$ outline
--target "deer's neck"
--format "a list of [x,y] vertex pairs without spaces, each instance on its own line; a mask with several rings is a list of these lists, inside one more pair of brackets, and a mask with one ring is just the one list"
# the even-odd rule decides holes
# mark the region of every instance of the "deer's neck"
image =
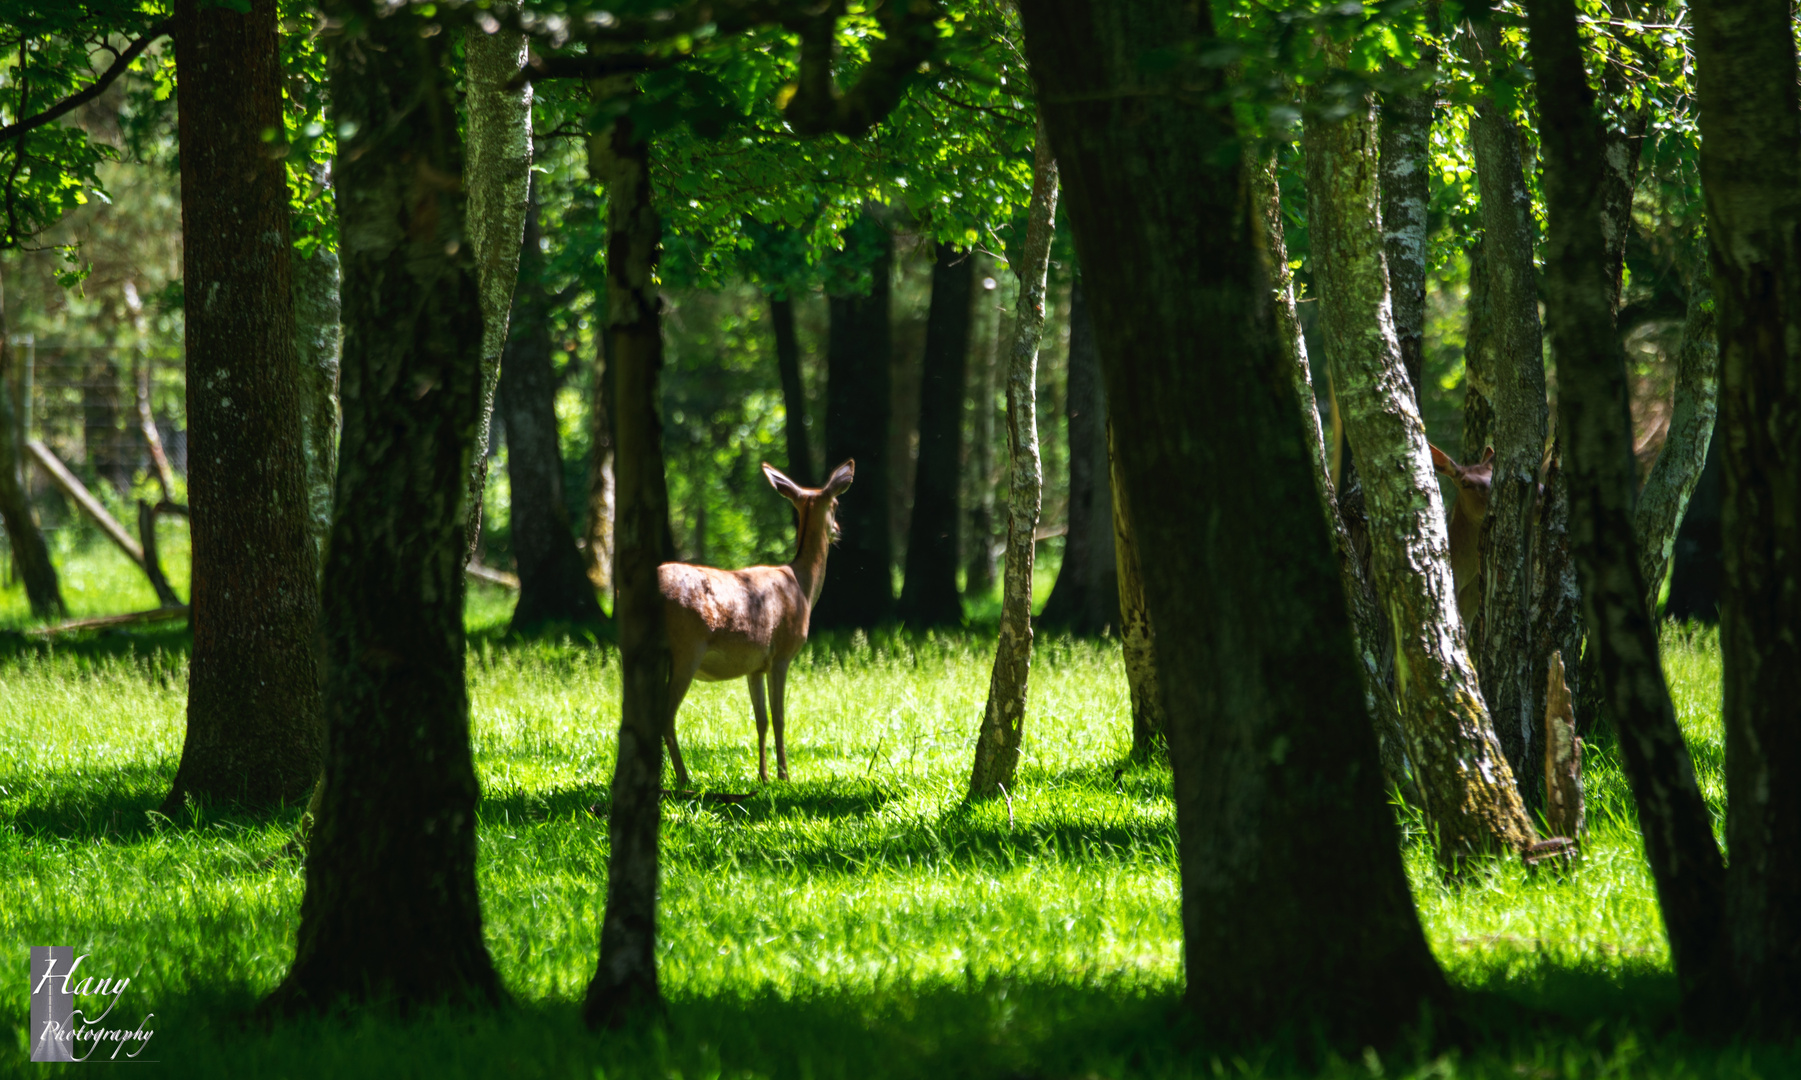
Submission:
[[807,598],[809,610],[817,601],[823,582],[829,545],[825,510],[818,507],[809,507],[802,512],[799,524],[800,547],[790,567],[802,591]]

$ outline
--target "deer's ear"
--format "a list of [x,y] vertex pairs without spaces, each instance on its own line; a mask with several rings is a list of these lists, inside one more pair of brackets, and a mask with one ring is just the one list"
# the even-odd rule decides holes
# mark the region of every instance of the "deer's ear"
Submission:
[[762,468],[766,477],[777,492],[793,502],[805,498],[805,490],[780,471],[767,463],[763,463]]
[[1486,465],[1493,461],[1495,454],[1494,446],[1490,445],[1485,447],[1483,454],[1478,464]]
[[1429,444],[1432,460],[1436,472],[1455,479],[1458,475],[1456,462],[1436,446]]
[[823,489],[835,497],[851,486],[854,478],[854,459],[849,459],[834,470]]

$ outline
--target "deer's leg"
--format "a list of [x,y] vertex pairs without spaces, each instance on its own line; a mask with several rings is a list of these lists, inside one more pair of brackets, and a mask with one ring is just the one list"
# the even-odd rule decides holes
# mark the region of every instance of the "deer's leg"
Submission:
[[675,727],[676,716],[699,667],[700,657],[691,658],[675,655],[668,690],[668,714],[664,734],[664,738],[676,775],[678,785],[684,787],[689,783],[689,776],[679,749]]
[[768,676],[770,687],[770,701],[778,768],[777,777],[782,781],[788,781],[788,771],[785,752],[784,731],[785,683],[788,669],[787,662],[777,662],[772,666]]
[[750,695],[758,738],[759,776],[761,782],[768,783],[766,740],[768,725],[765,691],[765,674],[761,672],[753,672],[748,677]]

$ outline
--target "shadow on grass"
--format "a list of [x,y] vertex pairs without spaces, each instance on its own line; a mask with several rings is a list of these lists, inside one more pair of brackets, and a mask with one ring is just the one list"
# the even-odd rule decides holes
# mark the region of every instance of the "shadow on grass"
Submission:
[[155,664],[174,657],[186,658],[192,653],[193,637],[185,621],[152,623],[145,626],[81,632],[53,637],[30,635],[12,629],[0,629],[0,661],[29,660],[56,656],[74,656],[88,659],[129,658]]
[[172,820],[155,814],[173,782],[175,761],[165,763],[124,765],[103,770],[58,770],[43,772],[26,781],[27,798],[6,817],[0,817],[0,826],[9,825],[25,836],[127,845],[144,842],[164,828],[190,829],[235,824],[259,828],[272,822],[297,823],[305,801],[266,812],[249,813],[230,806],[190,807],[186,814]]

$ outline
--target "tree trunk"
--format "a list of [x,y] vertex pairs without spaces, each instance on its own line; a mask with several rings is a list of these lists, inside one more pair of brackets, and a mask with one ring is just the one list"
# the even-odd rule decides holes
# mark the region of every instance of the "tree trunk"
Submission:
[[1430,47],[1423,51],[1418,70],[1406,74],[1407,84],[1383,95],[1380,110],[1380,176],[1381,220],[1396,334],[1404,368],[1417,403],[1420,395],[1423,366],[1431,167],[1430,144],[1436,93],[1437,48]]
[[11,353],[5,309],[3,283],[0,283],[0,525],[7,535],[17,573],[23,579],[33,618],[47,620],[68,614],[62,598],[56,571],[28,502],[22,448],[25,437],[21,410],[15,410]]
[[1328,120],[1309,108],[1304,130],[1311,235],[1319,282],[1322,325],[1348,435],[1368,505],[1374,579],[1396,642],[1396,692],[1417,782],[1442,864],[1448,867],[1471,855],[1494,850],[1521,852],[1536,841],[1507,761],[1501,754],[1460,634],[1445,522],[1419,408],[1403,367],[1390,309],[1377,188],[1376,120],[1368,103],[1339,120]]
[[784,405],[784,428],[787,455],[786,474],[802,487],[815,487],[815,475],[807,432],[807,403],[802,380],[800,349],[796,329],[793,297],[788,295],[770,297],[771,318]]
[[[587,485],[583,531],[585,539],[584,553],[589,580],[600,593],[611,596],[614,582],[615,470],[615,451],[614,434],[616,415],[613,373],[608,353],[607,334],[604,329],[595,335],[595,357],[591,380],[589,407],[590,452],[587,467]],[[598,298],[597,311],[606,311],[604,294]]]
[[1284,368],[1290,373],[1296,399],[1314,458],[1314,485],[1322,513],[1330,527],[1339,568],[1339,578],[1351,617],[1356,650],[1361,663],[1366,706],[1374,723],[1386,786],[1418,795],[1406,765],[1406,733],[1394,695],[1394,639],[1379,604],[1362,553],[1355,546],[1340,511],[1332,480],[1303,331],[1300,325],[1286,243],[1275,157],[1269,154],[1251,176],[1274,276],[1274,298],[1279,350]]
[[898,616],[912,629],[961,626],[963,611],[956,580],[960,550],[958,492],[961,476],[963,406],[974,290],[974,252],[941,243],[936,248],[921,380],[918,456],[903,589],[898,604]]
[[[589,139],[589,174],[606,186],[608,213],[607,275],[609,356],[615,377],[618,493],[616,603],[622,666],[622,712],[616,766],[610,789],[608,878],[598,968],[588,987],[583,1016],[590,1027],[621,1027],[646,1011],[661,1009],[656,950],[661,772],[671,663],[658,576],[668,524],[668,497],[663,462],[658,380],[662,359],[660,302],[655,281],[662,225],[652,202],[649,142],[636,133],[625,115]],[[629,82],[595,84],[595,96],[602,101],[630,92]]]
[[1260,256],[1240,155],[1247,142],[1235,128],[1221,68],[1182,60],[1164,69],[1137,63],[1152,48],[1185,58],[1214,35],[1210,10],[1171,0],[1029,0],[1021,5],[1028,56],[1067,186],[1067,211],[1090,292],[1130,523],[1156,635],[1177,810],[1188,1009],[1208,1035],[1255,1041],[1300,1019],[1343,1046],[1379,1043],[1447,993],[1413,910],[1381,775],[1344,602],[1311,474],[1315,459],[1281,359],[1271,302],[1273,270]]
[[[332,127],[344,132],[336,168],[343,277],[343,435],[322,613],[329,754],[307,864],[295,962],[266,1006],[275,1012],[318,1011],[380,1001],[402,1010],[441,1003],[498,1004],[503,992],[483,940],[476,877],[478,787],[471,748],[462,614],[469,466],[482,391],[482,314],[475,249],[465,238],[462,154],[453,94],[452,42],[411,13],[352,22],[348,5],[332,2],[324,12],[354,29],[326,37]],[[285,299],[267,310],[293,311]]]
[[[1474,462],[1480,459],[1489,445],[1493,430],[1493,409],[1489,399],[1494,391],[1492,380],[1494,340],[1490,307],[1489,266],[1482,239],[1479,235],[1468,248],[1469,278],[1466,308],[1465,387],[1460,462]],[[1480,644],[1480,625],[1466,628],[1467,639],[1473,648]]]
[[497,395],[507,438],[511,536],[520,588],[510,628],[525,633],[548,624],[596,624],[604,619],[575,541],[563,494],[563,468],[555,409],[556,381],[552,357],[549,301],[542,278],[545,260],[540,249],[539,211],[534,186],[525,224],[518,283],[513,293],[513,327],[505,352]]
[[1732,969],[1758,1028],[1791,1037],[1801,1012],[1801,748],[1795,712],[1801,686],[1801,509],[1796,504],[1801,488],[1801,355],[1801,131],[1797,131],[1797,70],[1789,7],[1766,0],[1709,0],[1695,7],[1702,145],[1700,160],[1720,339],[1720,424],[1724,486],[1723,707],[1729,796],[1727,914]]
[[1015,779],[1022,741],[1032,649],[1031,611],[1035,539],[1042,499],[1042,476],[1035,418],[1037,358],[1044,327],[1046,286],[1058,191],[1058,168],[1042,118],[1036,133],[1033,188],[1027,228],[1015,268],[1020,283],[1007,375],[1009,471],[1008,533],[999,637],[983,719],[978,736],[968,797],[989,797]]
[[1040,625],[1084,636],[1098,636],[1119,623],[1117,569],[1113,550],[1112,501],[1106,438],[1106,411],[1098,351],[1084,286],[1079,278],[1072,284],[1070,305],[1067,389],[1067,429],[1069,475],[1067,529],[1063,557],[1052,592],[1039,619]]
[[466,561],[474,558],[480,531],[491,434],[491,422],[509,324],[526,214],[532,151],[532,83],[516,81],[527,59],[525,35],[504,29],[489,35],[473,24],[465,33],[465,68],[467,124],[467,227],[478,270],[482,317],[482,385],[474,449],[470,462]]
[[971,377],[970,395],[972,415],[970,460],[971,492],[968,517],[967,556],[964,591],[966,596],[985,599],[992,591],[995,583],[996,567],[993,549],[995,500],[994,456],[995,380],[1004,324],[997,305],[985,300],[986,306],[996,308],[991,318],[984,318],[992,327],[986,341],[976,352],[975,369]]
[[1121,645],[1132,710],[1132,760],[1147,762],[1158,748],[1167,746],[1167,718],[1159,687],[1155,640],[1144,589],[1142,569],[1131,530],[1129,509],[1125,504],[1125,490],[1120,476],[1111,418],[1107,425],[1110,464],[1111,516],[1113,525],[1119,595]]
[[294,297],[300,369],[302,435],[305,455],[309,529],[321,565],[330,531],[341,421],[338,387],[342,342],[340,319],[340,265],[338,252],[320,248],[310,257],[293,260]]
[[815,630],[871,628],[890,621],[894,614],[889,478],[889,428],[891,403],[890,284],[894,244],[887,228],[866,212],[856,225],[862,243],[875,252],[868,295],[830,295],[826,436],[827,462],[855,459],[860,482],[840,497],[836,516],[842,535],[830,561],[822,593],[811,614],[810,626]]
[[[1533,681],[1534,639],[1532,623],[1531,528],[1549,422],[1534,265],[1531,208],[1520,159],[1520,136],[1505,105],[1488,92],[1478,99],[1470,127],[1480,193],[1488,280],[1491,342],[1488,401],[1494,411],[1490,441],[1496,451],[1489,508],[1485,517],[1482,546],[1483,597],[1481,627],[1473,642],[1483,695],[1506,757],[1529,797],[1540,789],[1531,779],[1542,756],[1535,705],[1545,683]],[[1498,25],[1490,18],[1473,21],[1473,65],[1484,73],[1503,63]]]
[[1716,964],[1721,913],[1722,866],[1707,810],[1671,703],[1659,660],[1656,632],[1643,602],[1644,588],[1632,525],[1634,475],[1624,355],[1614,328],[1607,242],[1602,225],[1602,139],[1586,77],[1573,0],[1534,0],[1529,9],[1549,216],[1546,251],[1547,319],[1559,365],[1559,426],[1569,455],[1574,547],[1581,572],[1586,620],[1609,707],[1619,733],[1622,761],[1638,805],[1646,853],[1655,880],[1685,1008],[1690,1015],[1720,1002],[1710,975]]
[[185,319],[192,557],[191,618],[194,639],[183,756],[161,812],[175,816],[189,798],[268,809],[300,799],[318,775],[325,751],[315,641],[319,612],[317,557],[309,535],[291,280],[287,185],[283,164],[269,156],[259,133],[281,125],[281,78],[275,0],[257,0],[246,15],[185,0],[177,6],[176,56],[184,87],[180,104],[184,276],[196,298]]
[[1665,611],[1666,617],[1677,620],[1695,620],[1707,624],[1718,623],[1720,616],[1720,600],[1724,587],[1724,568],[1721,525],[1724,495],[1722,437],[1710,438],[1703,468],[1680,524],[1672,550],[1669,593]]
[[1691,282],[1687,314],[1678,355],[1672,414],[1665,442],[1638,498],[1634,516],[1634,530],[1638,539],[1647,610],[1655,617],[1657,600],[1670,563],[1678,530],[1707,460],[1716,418],[1718,386],[1718,341],[1713,300],[1701,274],[1701,281]]

